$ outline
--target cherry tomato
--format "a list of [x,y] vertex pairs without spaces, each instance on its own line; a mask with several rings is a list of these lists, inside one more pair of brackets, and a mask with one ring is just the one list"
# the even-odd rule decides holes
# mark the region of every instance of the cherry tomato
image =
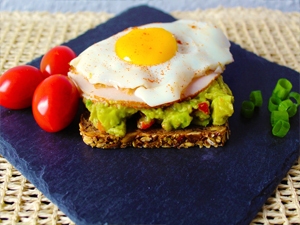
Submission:
[[69,62],[76,57],[76,55],[74,51],[68,47],[66,46],[56,46],[48,51],[42,58],[40,65],[40,69],[43,74],[47,77],[51,75],[58,74],[68,75],[67,74],[70,68],[69,63]]
[[26,65],[21,65],[12,68],[6,71],[0,78],[0,105],[10,109],[22,109],[31,106],[33,95],[36,88],[39,84],[44,78],[40,70],[32,66]]
[[72,121],[75,117],[79,102],[79,92],[74,82],[64,75],[52,75],[47,78],[37,87],[33,97],[32,108],[33,115],[38,125],[44,130],[48,132],[56,132],[61,130],[68,126]]

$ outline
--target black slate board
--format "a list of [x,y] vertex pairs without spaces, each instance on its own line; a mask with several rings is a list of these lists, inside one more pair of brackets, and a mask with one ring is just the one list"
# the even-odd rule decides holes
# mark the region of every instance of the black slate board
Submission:
[[[0,107],[1,118],[0,141],[0,153],[46,196],[77,224],[160,224],[249,224],[266,200],[272,193],[291,167],[299,155],[299,112],[291,120],[291,129],[285,138],[272,137],[267,106],[267,100],[278,79],[282,77],[288,78],[293,84],[293,90],[299,92],[299,73],[290,69],[270,62],[247,51],[233,43],[231,49],[235,62],[228,66],[223,78],[230,86],[235,96],[235,115],[229,120],[232,133],[230,139],[224,147],[207,149],[126,149],[106,150],[92,149],[83,143],[78,131],[79,112],[74,122],[63,131],[53,134],[46,133],[38,127],[32,116],[31,109],[14,111]],[[153,22],[166,22],[175,20],[171,16],[148,6],[132,8],[65,44],[69,46],[79,53],[92,44],[128,27]],[[261,88],[264,99],[264,106],[255,112],[254,117],[250,120],[243,119],[240,115],[241,102],[248,98],[250,91]],[[40,58],[29,63],[38,67]]]

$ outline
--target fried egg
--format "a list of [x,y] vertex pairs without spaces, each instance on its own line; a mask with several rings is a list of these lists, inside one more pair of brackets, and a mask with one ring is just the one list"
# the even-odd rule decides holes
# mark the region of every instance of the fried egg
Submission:
[[224,71],[225,65],[233,61],[232,55],[229,50],[231,44],[220,29],[208,23],[189,20],[176,20],[178,21],[167,23],[154,23],[136,27],[129,28],[91,46],[70,62],[71,68],[69,75],[77,84],[81,90],[84,98],[95,100],[99,100],[104,99],[108,100],[132,102],[139,103],[144,106],[154,107],[178,101],[198,93],[206,87]]

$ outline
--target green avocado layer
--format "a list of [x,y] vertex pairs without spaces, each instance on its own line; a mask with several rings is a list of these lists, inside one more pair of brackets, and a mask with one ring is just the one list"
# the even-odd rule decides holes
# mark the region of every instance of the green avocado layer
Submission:
[[[202,126],[206,126],[210,124],[217,125],[223,125],[234,112],[233,106],[234,98],[230,89],[223,81],[222,75],[215,80],[207,88],[194,97],[181,102],[177,102],[171,105],[160,108],[150,108],[138,109],[124,106],[111,102],[93,102],[92,100],[84,99],[85,106],[90,112],[90,120],[96,128],[102,127],[100,128],[110,134],[122,137],[126,135],[126,122],[128,118],[137,113],[143,116],[143,121],[149,121],[154,120],[158,123],[160,123],[162,128],[168,131],[175,129],[185,128],[192,124],[196,124]],[[201,104],[208,105],[208,110],[203,110],[199,105]]]

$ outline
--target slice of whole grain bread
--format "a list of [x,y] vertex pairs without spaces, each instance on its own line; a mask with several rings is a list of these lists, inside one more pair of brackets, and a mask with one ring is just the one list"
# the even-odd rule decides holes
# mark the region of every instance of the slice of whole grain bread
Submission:
[[201,148],[204,147],[208,148],[212,146],[215,147],[223,146],[229,138],[230,132],[228,122],[224,125],[220,126],[211,125],[206,127],[190,126],[188,128],[169,131],[165,131],[164,129],[158,127],[152,128],[152,127],[146,130],[141,130],[137,128],[128,129],[127,134],[123,137],[119,137],[101,132],[93,126],[93,125],[89,120],[89,113],[83,113],[79,125],[79,130],[84,142],[92,147],[107,149],[124,148],[128,147],[141,148],[182,148],[197,147]]

